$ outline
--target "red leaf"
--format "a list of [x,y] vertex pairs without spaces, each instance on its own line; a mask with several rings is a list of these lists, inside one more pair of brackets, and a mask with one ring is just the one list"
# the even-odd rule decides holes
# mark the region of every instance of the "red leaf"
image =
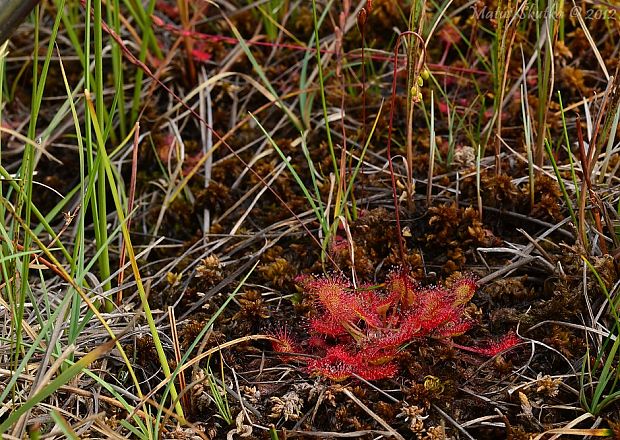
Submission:
[[191,53],[192,53],[192,57],[197,61],[202,62],[206,62],[211,60],[213,55],[209,53],[198,49],[193,49]]
[[296,356],[285,355],[290,354],[301,353],[302,351],[297,342],[291,335],[285,326],[274,331],[271,335],[275,340],[272,340],[272,347],[275,352],[279,353],[282,360],[286,362],[297,359]]
[[468,347],[455,344],[454,343],[455,347],[459,348],[463,350],[479,354],[484,356],[493,357],[515,346],[522,341],[515,333],[511,332],[506,335],[497,342],[492,342],[485,346],[481,347]]

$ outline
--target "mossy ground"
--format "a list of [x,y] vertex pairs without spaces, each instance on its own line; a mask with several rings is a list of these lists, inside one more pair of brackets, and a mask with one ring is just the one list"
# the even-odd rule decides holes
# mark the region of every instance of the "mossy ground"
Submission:
[[[584,264],[582,256],[590,261],[613,296],[618,288],[617,148],[611,150],[606,172],[592,189],[602,202],[587,201],[585,223],[589,241],[585,246],[570,219],[567,204],[546,154],[530,185],[522,105],[529,106],[536,135],[545,132],[565,180],[570,183],[569,153],[576,162],[579,186],[583,177],[576,123],[588,130],[582,99],[587,97],[591,122],[596,120],[607,85],[596,54],[568,2],[563,13],[562,34],[554,34],[552,98],[540,95],[540,64],[533,63],[522,82],[523,64],[535,58],[540,22],[526,18],[511,24],[505,56],[506,88],[501,110],[495,104],[499,71],[495,63],[497,20],[476,17],[474,10],[502,8],[494,2],[451,2],[426,47],[425,63],[434,78],[421,88],[423,99],[414,106],[411,159],[415,193],[406,195],[407,113],[406,69],[397,71],[396,96],[391,96],[396,29],[407,30],[410,1],[374,1],[364,29],[365,58],[361,59],[363,44],[353,5],[347,13],[353,22],[342,37],[335,30],[344,4],[335,1],[318,33],[322,39],[324,86],[336,158],[347,183],[376,117],[376,126],[343,216],[348,228],[339,228],[322,251],[318,223],[303,192],[250,114],[254,114],[308,187],[312,188],[311,169],[302,151],[299,131],[273,100],[231,30],[228,19],[243,36],[266,79],[292,113],[307,120],[304,138],[318,178],[317,189],[324,204],[333,203],[338,189],[323,119],[313,39],[314,28],[311,2],[284,2],[277,16],[281,27],[274,42],[264,36],[266,22],[256,4],[231,1],[219,6],[194,5],[190,40],[180,38],[182,28],[175,1],[156,1],[156,36],[167,61],[159,79],[182,98],[208,79],[229,71],[189,105],[207,105],[213,129],[228,140],[214,151],[206,179],[203,165],[172,201],[168,196],[207,152],[200,121],[180,109],[169,111],[177,102],[158,84],[143,102],[136,205],[132,228],[135,246],[146,246],[165,238],[139,261],[143,278],[150,279],[149,302],[155,310],[175,309],[181,352],[186,351],[203,326],[255,263],[259,264],[196,354],[228,341],[284,328],[301,338],[313,306],[294,280],[298,274],[335,272],[354,273],[363,282],[380,284],[394,267],[406,267],[424,283],[436,283],[458,271],[472,272],[481,284],[467,311],[477,325],[457,342],[496,338],[515,329],[524,341],[517,348],[491,359],[461,352],[447,344],[426,340],[408,345],[397,355],[401,371],[395,378],[370,384],[351,379],[340,384],[309,376],[294,361],[283,363],[267,342],[243,342],[212,357],[209,364],[218,381],[223,370],[227,398],[237,425],[224,422],[211,399],[203,362],[191,369],[188,418],[207,438],[223,438],[246,425],[253,427],[249,438],[269,438],[267,427],[273,425],[281,438],[329,438],[335,434],[356,433],[359,438],[531,438],[550,429],[564,427],[585,414],[578,393],[593,391],[580,381],[585,354],[594,357],[592,329],[613,328],[600,284]],[[620,15],[603,6],[591,10],[608,12],[607,20],[593,13],[585,24],[609,73],[618,70]],[[62,132],[49,150],[64,166],[45,159],[39,163],[37,179],[63,194],[77,182],[75,149],[65,148]],[[151,336],[141,331],[124,341],[143,382],[153,388],[163,378]],[[3,112],[3,124],[17,126],[29,101],[30,82],[18,62],[7,60],[7,77],[14,88]],[[572,428],[615,427],[620,408],[613,404]],[[29,56],[28,28],[17,32],[11,47],[11,57]],[[106,373],[121,387],[132,388],[122,367],[113,361],[105,363]],[[431,100],[434,110],[435,144],[432,187],[429,191]],[[192,429],[168,425],[163,438],[193,438]],[[60,77],[53,74],[46,93],[52,96],[65,93]],[[102,403],[99,409],[116,422],[128,415]],[[387,166],[387,145],[390,131],[396,188]],[[52,98],[40,116],[41,124],[55,116]],[[566,144],[557,92],[562,98],[570,146]],[[44,211],[53,205],[47,192],[34,202]],[[427,2],[426,21],[436,19],[438,7]],[[602,227],[597,231],[594,212],[605,205]],[[127,161],[118,170],[127,181],[131,172]],[[395,215],[393,188],[399,200],[399,219]],[[18,143],[7,136],[7,155]],[[160,332],[168,334],[170,325],[162,318]],[[124,68],[129,78],[136,67],[128,63]],[[127,308],[135,306],[135,297],[126,297]],[[571,204],[579,204],[571,186]],[[545,111],[543,127],[536,116]],[[362,60],[366,69],[364,84],[361,73]],[[72,66],[65,64],[71,83]],[[69,46],[59,50],[69,58]]]

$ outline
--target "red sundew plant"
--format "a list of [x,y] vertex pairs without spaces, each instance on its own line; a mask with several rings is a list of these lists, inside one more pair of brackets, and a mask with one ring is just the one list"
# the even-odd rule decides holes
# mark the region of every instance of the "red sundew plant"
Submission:
[[301,348],[291,335],[286,327],[278,329],[274,332],[271,335],[273,339],[272,346],[275,352],[280,353],[280,358],[286,362],[296,359],[295,354],[303,352]]
[[[319,277],[306,276],[298,277],[297,281],[315,301],[316,315],[310,320],[307,344],[320,356],[306,361],[309,374],[322,376],[335,381],[342,381],[355,375],[369,381],[393,377],[399,371],[395,359],[399,349],[413,341],[429,338],[444,340],[463,334],[472,327],[473,322],[465,317],[464,309],[478,288],[471,276],[460,276],[440,286],[423,287],[403,270],[392,272],[383,288],[368,286],[355,289],[348,280],[341,276]],[[517,344],[519,340],[516,335],[510,334],[502,340],[487,347],[465,347],[453,343],[455,347],[486,356],[493,356]],[[274,350],[291,360],[291,356],[285,353],[301,353],[301,348],[285,330],[275,334]]]

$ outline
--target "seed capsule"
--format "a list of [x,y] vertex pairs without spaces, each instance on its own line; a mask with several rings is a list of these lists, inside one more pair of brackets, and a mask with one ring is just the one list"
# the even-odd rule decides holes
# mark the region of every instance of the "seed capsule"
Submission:
[[362,8],[358,14],[357,19],[357,24],[360,29],[362,29],[365,25],[367,21],[367,12],[365,8]]

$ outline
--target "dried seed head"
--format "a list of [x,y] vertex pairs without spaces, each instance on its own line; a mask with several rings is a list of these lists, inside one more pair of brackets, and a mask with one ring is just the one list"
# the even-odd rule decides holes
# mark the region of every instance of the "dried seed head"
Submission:
[[298,395],[296,391],[291,391],[280,397],[274,396],[269,398],[269,402],[273,405],[270,414],[267,416],[272,419],[277,419],[283,417],[285,421],[291,420],[295,421],[298,420],[302,412],[302,408],[304,404],[304,400]]
[[357,24],[361,32],[363,32],[363,30],[367,21],[367,10],[363,7],[359,12],[357,18]]

